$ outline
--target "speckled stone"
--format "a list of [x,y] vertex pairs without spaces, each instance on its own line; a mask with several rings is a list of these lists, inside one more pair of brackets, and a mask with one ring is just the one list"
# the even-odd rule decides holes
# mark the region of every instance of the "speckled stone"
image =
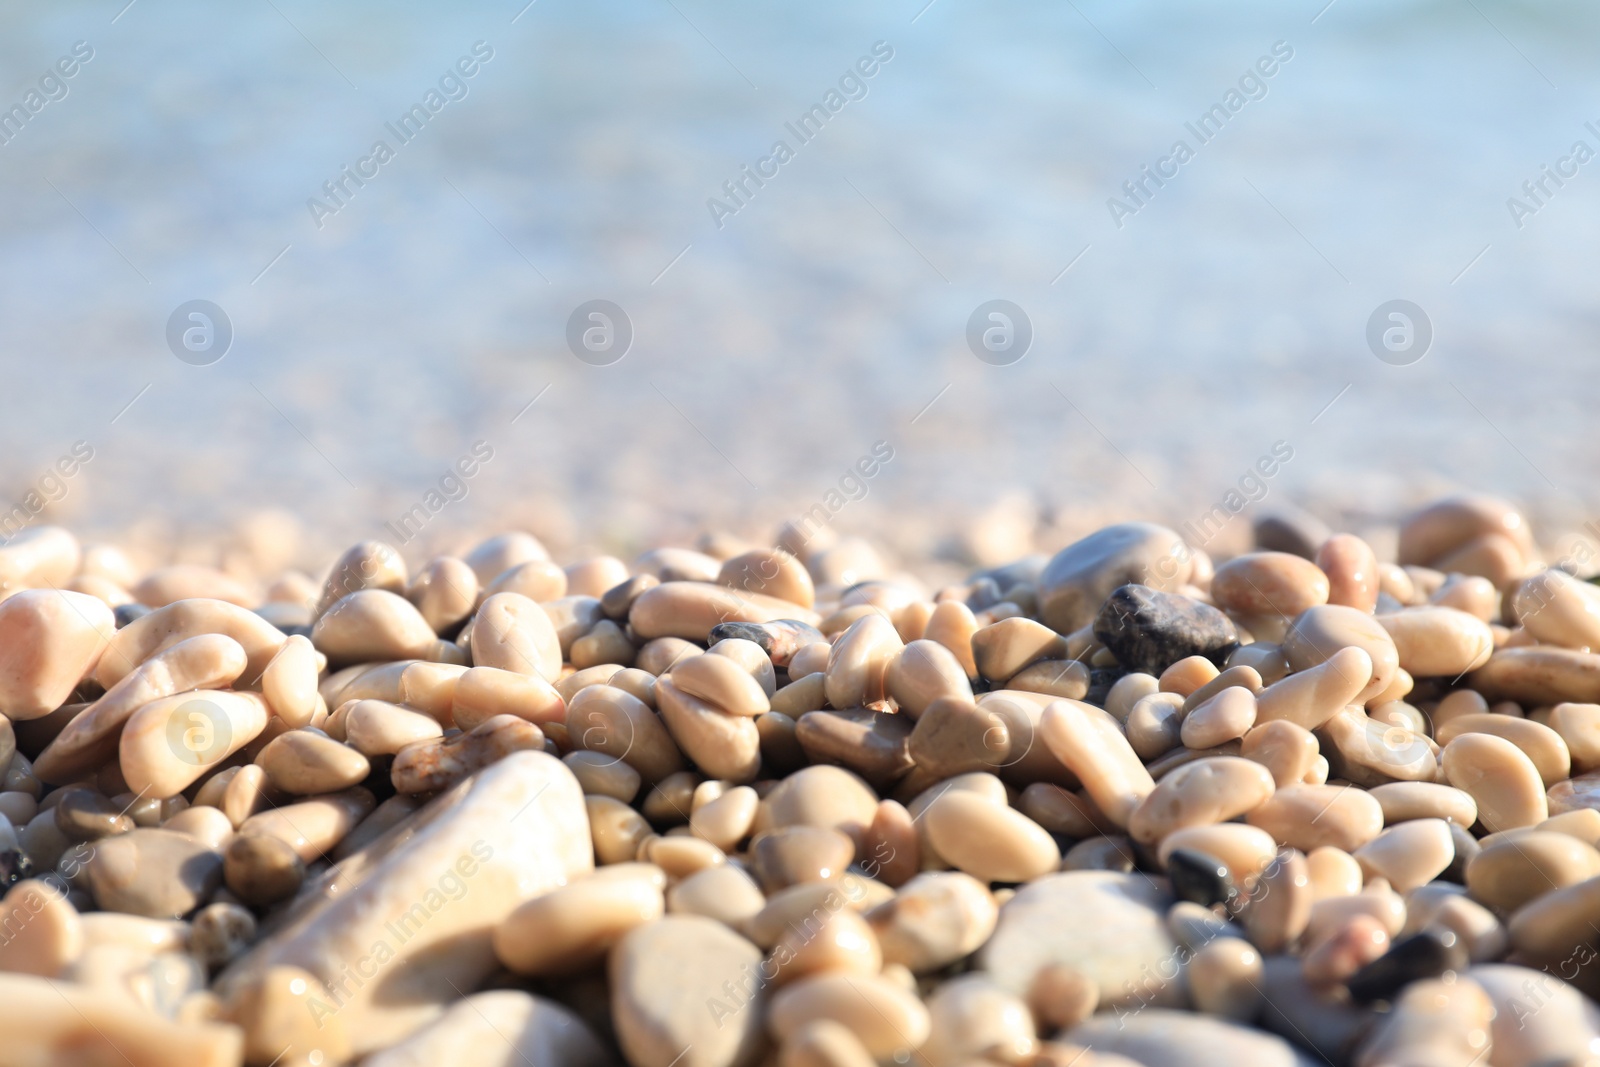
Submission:
[[1138,585],[1125,585],[1115,590],[1106,600],[1094,618],[1094,633],[1127,669],[1158,675],[1173,663],[1193,655],[1204,655],[1220,666],[1238,642],[1235,626],[1223,613],[1210,606],[1178,594],[1166,593]]

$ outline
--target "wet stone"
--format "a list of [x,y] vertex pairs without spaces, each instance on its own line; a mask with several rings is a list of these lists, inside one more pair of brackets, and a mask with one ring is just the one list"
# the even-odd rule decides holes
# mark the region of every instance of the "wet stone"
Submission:
[[1174,893],[1180,900],[1191,901],[1206,907],[1231,902],[1238,894],[1226,864],[1212,856],[1193,849],[1177,848],[1170,853],[1166,861],[1167,871]]
[[1174,662],[1200,654],[1220,666],[1239,641],[1233,623],[1219,610],[1179,594],[1166,593],[1136,585],[1124,585],[1111,593],[1094,618],[1094,635],[1109,648],[1124,668],[1158,675]]
[[1352,999],[1361,1003],[1393,999],[1405,986],[1414,981],[1437,977],[1447,972],[1460,970],[1468,964],[1465,946],[1455,934],[1448,930],[1426,930],[1394,943],[1387,953],[1363,967],[1349,979],[1348,986]]

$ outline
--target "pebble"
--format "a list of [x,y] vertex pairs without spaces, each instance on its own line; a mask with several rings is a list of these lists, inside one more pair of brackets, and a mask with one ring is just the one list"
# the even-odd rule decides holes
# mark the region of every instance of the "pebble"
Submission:
[[1365,651],[1371,662],[1371,679],[1356,695],[1354,702],[1363,703],[1388,689],[1400,665],[1395,641],[1376,618],[1356,609],[1334,605],[1324,605],[1308,609],[1297,617],[1285,636],[1282,647],[1292,671],[1300,672],[1327,662],[1342,649],[1353,647]]
[[637,855],[642,844],[652,833],[650,825],[641,814],[622,802],[606,796],[586,796],[584,801],[591,834],[591,842],[597,864],[608,865],[631,861]]
[[753,879],[739,866],[724,864],[705,868],[677,882],[666,892],[666,911],[671,914],[699,915],[716,920],[737,931],[760,912],[767,900]]
[[1275,791],[1266,801],[1246,815],[1246,822],[1269,833],[1279,844],[1309,853],[1316,849],[1331,846],[1351,854],[1378,836],[1383,827],[1382,806],[1368,792],[1348,786],[1318,785],[1292,785]]
[[1443,771],[1450,784],[1470,794],[1477,806],[1480,822],[1491,832],[1533,825],[1549,815],[1547,800],[1538,771],[1533,762],[1511,742],[1492,734],[1468,733],[1456,737],[1444,747],[1442,758]]
[[936,641],[922,639],[908,642],[891,660],[885,672],[885,691],[894,700],[902,713],[918,719],[934,701],[943,698],[972,701],[973,691],[964,668],[956,655]]
[[1034,822],[1013,809],[964,791],[950,791],[931,803],[923,813],[929,839],[938,852],[949,864],[985,882],[1027,882],[1054,870],[1060,861],[1060,852],[1053,838]]
[[690,829],[695,836],[706,840],[727,852],[735,851],[737,845],[749,834],[759,803],[759,798],[755,791],[746,785],[728,790],[713,800],[694,810],[691,815]]
[[429,561],[412,580],[405,594],[435,633],[445,634],[457,629],[470,615],[478,600],[480,585],[477,576],[462,559],[442,555]]
[[624,803],[631,803],[639,793],[641,778],[637,771],[621,760],[596,752],[581,750],[569,753],[562,759],[578,780],[585,795],[607,795]]
[[94,669],[117,631],[110,607],[94,596],[54,589],[25,589],[6,598],[0,605],[0,713],[15,722],[43,717],[66,703],[81,680]]
[[1124,728],[1128,744],[1141,760],[1154,760],[1182,744],[1183,712],[1183,698],[1177,693],[1157,692],[1143,698],[1136,703],[1126,718]]
[[1258,1014],[1263,1000],[1262,983],[1263,963],[1261,955],[1254,946],[1240,938],[1220,937],[1199,948],[1187,962],[1186,978],[1195,1008],[1210,1015],[1246,1023],[1253,1022]]
[[907,752],[916,765],[938,779],[978,770],[993,770],[1008,762],[1011,745],[1010,731],[1004,718],[992,710],[981,708],[969,698],[939,697],[926,706],[907,739]]
[[1139,874],[1079,870],[1045,876],[1020,888],[1003,909],[993,935],[978,953],[978,962],[1003,988],[1025,996],[1039,970],[1055,963],[1074,968],[1099,987],[1099,1001],[1104,1009],[1144,1004],[1171,1006],[1182,1002],[1174,942],[1162,918],[1172,899],[1156,883]]
[[1531,760],[1546,788],[1568,779],[1572,771],[1570,754],[1559,733],[1536,721],[1497,714],[1470,714],[1456,717],[1436,731],[1435,738],[1442,746],[1465,733],[1491,734],[1506,739]]
[[1208,907],[1232,902],[1239,892],[1232,879],[1228,865],[1206,853],[1186,848],[1166,850],[1164,861],[1173,892],[1178,899],[1192,902]]
[[1128,828],[1134,840],[1146,844],[1156,844],[1169,833],[1186,827],[1224,822],[1255,810],[1273,794],[1275,787],[1270,773],[1258,763],[1236,757],[1222,756],[1205,758],[1187,764],[1161,779],[1129,817]]
[[1240,756],[1262,764],[1272,775],[1278,789],[1303,782],[1314,766],[1320,750],[1315,737],[1310,731],[1286,719],[1278,719],[1251,727],[1241,738]]
[[103,991],[73,982],[56,982],[30,975],[0,975],[0,1026],[7,1035],[7,1055],[17,1063],[52,1064],[66,1060],[76,1063],[128,1064],[132,1067],[165,1067],[169,1065],[220,1065],[241,1063],[244,1055],[238,1029],[206,1022],[176,1022],[154,1013],[130,999],[106,995]]
[[825,674],[825,693],[828,701],[834,708],[845,709],[880,701],[886,696],[885,679],[889,665],[904,647],[892,624],[882,614],[870,613],[855,621],[832,645]]
[[1534,830],[1487,845],[1466,866],[1466,885],[1473,898],[1503,913],[1512,913],[1529,901],[1544,894],[1600,875],[1600,850],[1565,834]]
[[1037,661],[1011,677],[1006,683],[1007,688],[1043,694],[1053,697],[1080,700],[1084,699],[1090,687],[1091,675],[1087,666],[1075,660],[1048,659]]
[[265,702],[258,694],[233,691],[201,690],[162,698],[142,706],[127,719],[118,742],[119,765],[128,786],[136,793],[162,798],[176,796],[196,780],[261,734],[269,722]]
[[1039,723],[1039,734],[1051,753],[1077,777],[1098,808],[1118,827],[1127,827],[1134,812],[1155,787],[1152,777],[1116,722],[1098,708],[1074,701],[1062,700],[1045,707]]
[[1172,693],[1187,699],[1202,688],[1213,683],[1220,673],[1216,664],[1206,656],[1194,655],[1179,660],[1159,672],[1159,688],[1161,692]]
[[1532,540],[1526,521],[1509,503],[1482,494],[1464,493],[1443,499],[1421,509],[1406,520],[1400,528],[1398,551],[1400,564],[1418,564],[1485,576],[1502,586],[1507,575],[1481,565],[1490,559],[1501,560],[1508,566],[1532,554]]
[[[647,641],[659,637],[675,637],[690,641],[707,642],[713,627],[726,623],[772,623],[781,620],[792,620],[814,627],[818,620],[815,613],[789,601],[759,593],[735,592],[712,581],[686,581],[670,581],[643,591],[633,600],[628,612],[628,622],[637,637]],[[743,633],[722,635],[746,637]]]
[[1547,792],[1547,805],[1553,816],[1581,810],[1600,808],[1600,772],[1588,772],[1551,787]]
[[190,950],[201,963],[211,968],[220,968],[239,956],[255,941],[258,927],[255,918],[249,910],[235,903],[219,902],[202,907],[194,916],[191,926]]
[[339,665],[368,662],[434,658],[438,637],[414,606],[401,595],[381,589],[364,589],[344,596],[317,619],[310,636],[314,647],[328,657],[330,664]]
[[571,975],[599,962],[629,931],[662,917],[665,906],[661,886],[644,877],[633,876],[618,865],[579,879],[520,905],[502,920],[492,932],[496,958],[515,973],[536,976]]
[[[437,719],[403,706],[375,699],[353,701],[345,711],[344,732],[347,749],[367,759],[394,755],[410,745],[443,738],[443,729]],[[469,729],[481,724],[475,723],[462,728]]]
[[1212,748],[1227,741],[1243,738],[1255,723],[1257,711],[1255,695],[1248,688],[1237,686],[1224,689],[1183,716],[1180,735],[1183,744],[1192,749]]
[[0,904],[0,930],[6,934],[0,942],[0,973],[33,975],[43,978],[57,978],[84,952],[85,940],[79,913],[55,886],[40,880],[25,879],[10,886]]
[[[495,962],[488,945],[493,927],[521,903],[591,870],[592,854],[581,793],[574,778],[558,760],[537,752],[518,752],[483,770],[472,780],[435,801],[426,824],[412,834],[390,837],[388,847],[358,864],[336,868],[312,905],[262,940],[224,975],[217,992],[239,1007],[236,1017],[252,1044],[271,1045],[276,1040],[273,1017],[250,1005],[259,1001],[264,986],[270,986],[274,969],[287,965],[306,970],[312,994],[331,1005],[330,987],[358,963],[381,978],[349,989],[337,1011],[356,1055],[386,1047],[437,1015],[441,1007],[488,975]],[[382,991],[402,986],[409,991],[403,1000],[382,996]],[[389,958],[397,947],[391,923],[404,935],[404,951]],[[374,945],[390,947],[381,960],[375,959]]]
[[1490,702],[1509,700],[1528,706],[1552,705],[1564,702],[1585,703],[1600,702],[1600,654],[1546,646],[1504,647],[1497,650],[1485,665],[1467,676],[1466,683]]
[[1307,982],[1320,986],[1342,984],[1368,964],[1385,954],[1390,946],[1390,936],[1380,921],[1367,914],[1354,914],[1315,944],[1308,947],[1301,959],[1302,973]]
[[1098,987],[1075,969],[1064,965],[1048,965],[1038,972],[1028,993],[1028,1004],[1037,1020],[1052,1029],[1069,1029],[1091,1016],[1098,1005],[1099,993]]
[[1173,592],[1187,583],[1192,573],[1191,553],[1174,531],[1151,523],[1126,523],[1108,526],[1062,549],[1047,563],[1036,585],[1041,622],[1060,633],[1069,633],[1089,624],[1112,591],[1132,581],[1157,590]]
[[1021,1063],[1033,1054],[1037,1041],[1034,1020],[1028,1005],[1021,998],[1001,988],[984,974],[971,974],[958,977],[940,986],[927,1003],[931,1026],[929,1036],[917,1055],[932,1067],[958,1067],[980,1057],[986,1057],[1001,1063]]
[[779,1042],[785,1042],[807,1024],[826,1019],[840,1023],[857,1037],[870,1056],[881,1061],[912,1053],[926,1042],[932,1029],[928,1008],[913,994],[879,976],[824,974],[800,980],[783,988],[772,998],[767,1024]]
[[1159,591],[1140,585],[1124,585],[1111,593],[1094,618],[1094,635],[1112,651],[1121,664],[1131,670],[1158,674],[1173,664],[1192,656],[1204,656],[1215,663],[1223,660],[1239,640],[1233,623],[1216,608],[1179,594]]
[[[1381,877],[1387,880],[1396,891],[1403,893],[1429,882],[1446,870],[1454,858],[1455,850],[1447,821],[1437,818],[1421,818],[1404,822],[1386,829],[1371,841],[1357,849],[1353,854],[1369,877]],[[1600,852],[1595,856],[1600,862]]]
[[1600,588],[1557,569],[1548,569],[1520,583],[1510,598],[1510,610],[1520,625],[1541,643],[1573,649],[1594,651],[1600,648]]
[[1580,775],[1600,768],[1600,704],[1561,703],[1552,708],[1546,724],[1558,734],[1568,749],[1572,770]]
[[1516,1067],[1540,1067],[1545,1064],[1586,1064],[1594,1053],[1596,1039],[1600,1039],[1600,1009],[1559,976],[1516,965],[1494,963],[1474,966],[1466,974],[1488,994],[1496,1011],[1490,1028],[1494,1061]]
[[621,939],[609,960],[610,1003],[618,1040],[629,1063],[635,1067],[666,1067],[680,1061],[688,1067],[734,1067],[750,1063],[759,1052],[766,981],[760,949],[714,920],[690,915],[673,915],[635,928]]
[[839,831],[827,828],[803,825],[782,827],[762,832],[753,840],[749,851],[754,873],[767,893],[774,893],[794,885],[807,882],[836,880],[842,876],[857,852],[855,844],[850,837]]
[[393,1046],[362,1061],[365,1067],[408,1067],[444,1063],[468,1063],[485,1067],[525,1067],[530,1064],[552,1067],[607,1067],[612,1058],[588,1027],[575,1013],[558,1003],[517,990],[496,990],[472,994],[451,1005],[443,1014]]
[[1066,642],[1061,636],[1044,625],[1029,619],[1017,617],[1007,619],[979,628],[971,638],[974,660],[980,675],[995,682],[1003,682],[1040,660],[1069,658]]
[[1363,788],[1394,781],[1435,781],[1439,773],[1438,745],[1426,736],[1370,718],[1358,707],[1351,706],[1334,715],[1318,733],[1321,752],[1329,761],[1331,774]]
[[1376,786],[1369,790],[1370,795],[1378,801],[1383,813],[1384,825],[1390,825],[1414,819],[1438,818],[1453,822],[1463,827],[1471,827],[1477,820],[1477,806],[1471,795],[1452,786],[1426,782],[1395,782]]
[[271,787],[292,795],[307,795],[337,791],[361,783],[370,772],[369,759],[356,749],[335,741],[316,731],[303,729],[289,731],[273,739],[257,755],[256,762],[263,770]]
[[778,1067],[874,1067],[874,1060],[856,1036],[846,1027],[832,1020],[820,1019],[801,1026],[783,1044],[779,1054]]
[[766,795],[763,804],[765,819],[758,813],[756,828],[798,825],[820,826],[840,830],[859,843],[876,815],[879,798],[858,776],[841,768],[824,765],[813,765],[790,775]]
[[1370,655],[1362,648],[1349,646],[1334,653],[1324,661],[1308,669],[1302,668],[1282,679],[1267,686],[1257,695],[1256,722],[1288,721],[1307,730],[1317,730],[1351,702],[1356,702],[1371,685],[1372,663]]
[[1224,611],[1241,615],[1275,615],[1293,617],[1305,610],[1328,602],[1330,585],[1327,575],[1315,564],[1297,555],[1271,551],[1246,553],[1218,566],[1209,590],[1216,605]]
[[996,925],[999,910],[985,885],[971,876],[957,871],[920,873],[904,884],[892,898],[866,913],[877,938],[886,963],[903,965],[916,975],[939,970],[970,955],[988,940]]
[[176,918],[185,915],[208,898],[222,880],[222,855],[194,838],[168,830],[139,828],[98,842],[85,868],[88,888],[99,908],[154,918]]
[[398,792],[412,794],[440,791],[455,785],[482,769],[520,751],[543,752],[545,738],[540,728],[515,716],[501,715],[490,719],[469,731],[446,738],[420,741],[407,746],[395,755],[390,772],[390,780]]
[[1464,945],[1451,930],[1425,930],[1394,942],[1386,953],[1363,967],[1346,982],[1352,999],[1362,1003],[1393,999],[1395,995],[1412,983],[1464,969],[1467,959]]
[[1391,1064],[1436,1064],[1442,1067],[1470,1067],[1483,1061],[1491,1046],[1490,1025],[1496,1011],[1487,993],[1475,982],[1465,977],[1447,981],[1427,979],[1408,985],[1356,1054],[1353,1067],[1387,1067]]
[[1496,645],[1488,624],[1465,612],[1449,607],[1425,606],[1375,616],[1394,641],[1399,668],[1416,677],[1458,677],[1487,663]]
[[760,734],[753,720],[747,717],[723,714],[714,707],[680,690],[667,678],[660,678],[655,689],[661,719],[676,746],[705,772],[716,778],[743,783],[754,779],[760,767]]
[[807,756],[814,762],[840,764],[857,773],[869,783],[880,788],[887,788],[911,771],[914,763],[908,747],[913,727],[908,716],[859,708],[841,711],[813,711],[800,716],[794,736]]
[[560,676],[563,657],[560,638],[549,616],[540,604],[518,593],[506,592],[487,597],[479,607],[472,621],[472,666],[477,667],[495,667],[512,673],[539,677],[553,684]]
[[1120,722],[1126,722],[1132,710],[1141,699],[1160,691],[1159,680],[1155,676],[1141,672],[1130,672],[1117,680],[1111,687],[1106,697],[1104,710]]
[[646,785],[653,785],[684,769],[683,754],[657,713],[636,696],[613,686],[589,686],[575,695],[566,708],[565,723],[573,746],[625,761],[638,772]]
[[485,540],[461,557],[472,569],[482,585],[486,585],[503,572],[521,563],[531,560],[545,560],[549,558],[548,552],[539,540],[529,533],[514,531],[493,536]]
[[568,579],[565,571],[549,560],[528,560],[503,571],[483,587],[482,592],[486,598],[502,592],[514,592],[542,604],[553,602],[566,595],[568,588]]
[[1375,553],[1367,542],[1353,534],[1339,533],[1328,538],[1316,552],[1315,563],[1327,576],[1329,589],[1327,602],[1371,613],[1376,607],[1380,586],[1379,568]]

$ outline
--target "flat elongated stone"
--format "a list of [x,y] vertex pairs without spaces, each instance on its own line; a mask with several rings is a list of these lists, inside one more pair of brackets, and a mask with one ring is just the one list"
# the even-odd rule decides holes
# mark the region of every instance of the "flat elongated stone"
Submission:
[[1097,1057],[1104,1052],[1128,1057],[1136,1063],[1180,1067],[1312,1067],[1320,1061],[1303,1054],[1283,1038],[1209,1016],[1152,1007],[1137,1013],[1095,1015],[1064,1035],[1067,1040],[1093,1050]]
[[459,990],[475,987],[496,965],[491,942],[493,928],[519,904],[593,868],[587,816],[578,782],[560,761],[542,753],[519,751],[437,798],[398,835],[391,834],[337,865],[290,908],[280,927],[229,968],[219,980],[218,991],[243,1014],[237,1020],[257,1042],[271,1020],[249,1014],[252,995],[275,966],[303,967],[320,985],[307,1007],[340,1014],[356,1054],[383,1048],[437,1016],[445,1004],[459,999]]

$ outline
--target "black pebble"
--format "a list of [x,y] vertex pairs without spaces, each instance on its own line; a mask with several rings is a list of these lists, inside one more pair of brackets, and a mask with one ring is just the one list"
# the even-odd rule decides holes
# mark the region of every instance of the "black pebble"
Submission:
[[1196,655],[1204,655],[1220,667],[1238,643],[1237,632],[1231,620],[1218,609],[1181,595],[1165,593],[1140,585],[1129,584],[1116,589],[1101,606],[1094,621],[1094,634],[1116,657],[1119,663],[1128,669],[1158,675],[1174,662]]
[[1211,855],[1195,850],[1178,848],[1171,851],[1166,862],[1166,868],[1174,893],[1179,899],[1196,903],[1206,907],[1232,902],[1238,891],[1231,878],[1226,865]]
[[0,850],[0,889],[7,889],[19,881],[32,877],[35,872],[35,867],[31,859],[22,851],[14,849]]
[[1387,953],[1361,968],[1347,983],[1352,999],[1360,1003],[1392,999],[1410,982],[1439,976],[1449,971],[1462,969],[1468,963],[1465,946],[1453,932],[1446,930],[1425,930],[1393,944]]

